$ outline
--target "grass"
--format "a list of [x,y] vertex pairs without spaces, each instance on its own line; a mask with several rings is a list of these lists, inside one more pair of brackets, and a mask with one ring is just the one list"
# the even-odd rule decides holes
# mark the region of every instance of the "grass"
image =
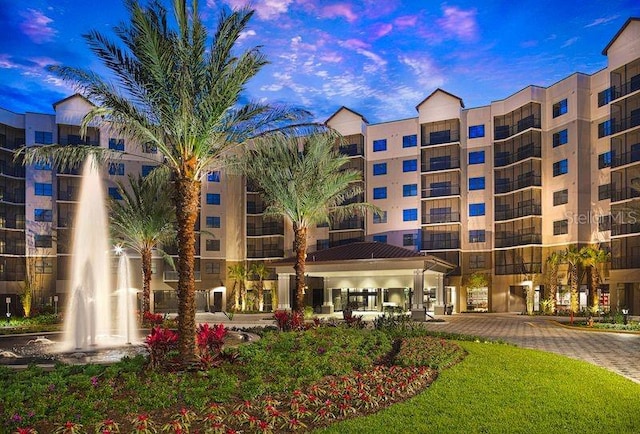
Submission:
[[444,371],[428,390],[405,402],[394,405],[373,415],[344,421],[317,432],[322,433],[444,433],[573,433],[584,432],[625,433],[640,432],[640,385],[615,374],[587,363],[544,352],[497,344],[459,342],[461,346],[468,351],[468,355],[462,363]]

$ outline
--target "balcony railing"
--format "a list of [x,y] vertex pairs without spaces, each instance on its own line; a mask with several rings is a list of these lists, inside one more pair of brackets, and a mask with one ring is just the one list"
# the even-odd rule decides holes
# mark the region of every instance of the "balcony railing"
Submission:
[[25,196],[24,191],[16,191],[18,192],[10,193],[8,192],[0,193],[0,201],[6,203],[17,204],[21,204],[19,205],[25,204]]
[[339,239],[331,239],[329,242],[329,247],[336,247],[340,246],[364,241],[364,235],[360,236],[354,236],[349,238]]
[[521,274],[525,274],[542,273],[542,264],[538,262],[532,263],[511,264],[507,265],[495,265],[495,273],[498,275]]
[[423,214],[422,220],[422,224],[432,224],[443,223],[460,222],[460,212],[451,212],[449,213],[443,213],[431,214],[427,213]]
[[619,86],[613,86],[603,91],[598,93],[598,106],[600,107],[608,103],[617,99],[625,96],[640,89],[640,74],[633,77],[628,81]]
[[502,233],[496,233],[495,239],[495,243],[496,247],[500,248],[517,246],[521,245],[538,244],[542,244],[542,238],[541,234],[529,234],[509,235]]
[[433,131],[425,133],[422,138],[422,146],[436,145],[439,144],[451,143],[460,141],[460,134],[459,130],[453,130],[449,130]]
[[614,202],[640,197],[640,192],[634,188],[628,187],[624,187],[616,190],[611,190],[611,202]]
[[262,214],[266,208],[266,205],[262,203],[254,202],[247,202],[247,214]]
[[[640,161],[640,144],[634,144],[631,151],[620,154],[614,154],[612,157],[611,167],[613,168]],[[632,149],[636,147],[639,149]]]
[[[178,271],[169,270],[168,271],[164,271],[163,276],[163,281],[166,282],[177,282],[178,280]],[[199,271],[194,271],[195,280],[197,281],[201,281],[201,272]]]
[[14,138],[12,139],[0,140],[0,148],[8,149],[10,150],[14,150],[23,147],[25,144],[25,139],[23,138]]
[[600,138],[618,133],[635,127],[640,126],[640,114],[634,114],[634,115],[624,118],[619,121],[613,118],[598,125],[598,137]]
[[60,137],[59,140],[59,145],[80,145],[99,146],[101,141],[97,140],[91,140],[90,138],[82,139],[64,137]]
[[422,189],[422,198],[433,198],[438,197],[449,196],[460,195],[460,185],[452,185],[447,187],[439,187]]
[[423,161],[421,166],[422,172],[428,172],[445,170],[456,169],[460,168],[460,159],[457,157],[444,160],[435,160],[431,159],[427,161]]
[[364,219],[360,218],[348,218],[350,219],[343,220],[337,223],[331,224],[331,230],[347,230],[360,229],[364,229]]
[[7,166],[0,168],[0,174],[16,178],[25,178],[25,171],[24,167],[5,167]]
[[25,229],[25,221],[23,220],[9,219],[0,219],[0,229],[14,229],[21,230]]
[[57,200],[64,201],[77,201],[78,199],[79,193],[79,189],[74,189],[70,190],[66,189],[68,190],[59,190],[57,193]]
[[536,118],[533,114],[520,120],[514,125],[506,125],[498,126],[498,125],[494,127],[494,140],[502,140],[524,131],[531,128],[541,128],[540,118]]
[[501,220],[506,220],[518,218],[528,216],[541,216],[541,205],[534,204],[525,206],[507,209],[501,210],[496,210],[494,218],[498,221]]
[[617,224],[611,224],[611,236],[620,235],[633,234],[640,233],[640,223],[621,223]]
[[257,236],[280,235],[284,235],[284,225],[280,224],[274,225],[265,225],[261,226],[247,225],[247,236]]
[[346,156],[363,156],[364,154],[364,145],[356,144],[347,144],[349,145],[344,145],[339,147],[339,153]]
[[541,156],[541,146],[539,145],[529,144],[529,145],[519,147],[516,152],[512,153],[496,154],[494,158],[494,166],[497,167],[505,166],[525,159],[533,157],[540,158]]
[[[423,240],[421,248],[423,250],[437,250],[456,249],[460,249],[460,239],[451,239],[449,240]],[[457,233],[454,235],[458,235]]]
[[527,172],[527,173],[519,175],[517,180],[512,181],[508,178],[496,178],[495,183],[494,192],[497,194],[506,193],[524,188],[535,186],[541,186],[541,176],[534,173],[536,172]]
[[255,259],[258,258],[280,258],[284,257],[284,249],[279,249],[276,248],[272,249],[259,249],[261,250],[248,249],[247,256],[249,258]]

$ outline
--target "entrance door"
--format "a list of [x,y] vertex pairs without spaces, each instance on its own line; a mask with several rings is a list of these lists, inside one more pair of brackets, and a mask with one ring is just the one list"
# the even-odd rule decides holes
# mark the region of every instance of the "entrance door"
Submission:
[[354,291],[350,291],[348,297],[348,305],[354,310],[364,311],[367,310],[375,311],[378,310],[378,305],[377,300],[378,296],[377,291],[373,290],[370,291],[365,289],[366,290]]
[[213,292],[213,302],[211,306],[212,313],[213,312],[220,312],[223,310],[222,301],[223,297],[222,296],[222,292]]

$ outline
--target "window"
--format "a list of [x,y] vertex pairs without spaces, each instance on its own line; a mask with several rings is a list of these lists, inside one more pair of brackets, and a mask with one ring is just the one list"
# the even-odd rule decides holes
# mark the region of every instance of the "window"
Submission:
[[417,171],[417,161],[416,159],[413,159],[409,160],[404,160],[403,163],[403,172],[412,172]]
[[609,183],[607,184],[599,185],[598,188],[598,199],[601,200],[606,200],[611,198],[610,188],[611,184]]
[[34,220],[40,222],[52,222],[52,210],[50,209],[35,209],[34,212]]
[[383,243],[387,243],[387,235],[373,235],[373,241],[376,242]]
[[52,196],[52,184],[48,183],[35,183],[34,187],[35,193],[33,193],[37,196]]
[[52,132],[35,131],[35,143],[38,144],[53,144],[53,136]]
[[34,164],[34,169],[37,170],[51,170],[52,167],[50,162],[38,162]]
[[476,177],[472,178],[469,178],[469,190],[484,190],[485,188],[485,177]]
[[611,87],[607,89],[606,89],[598,94],[598,107],[600,107],[611,102],[614,98],[615,87]]
[[122,196],[118,188],[116,187],[109,187],[108,189],[108,193],[109,197],[110,197],[117,200],[122,200]]
[[150,174],[156,167],[155,165],[142,165],[141,169],[141,173],[143,177],[144,177]]
[[478,243],[485,242],[486,240],[486,234],[485,230],[469,230],[469,242],[472,243]]
[[416,147],[417,145],[417,135],[413,134],[415,135],[411,135],[403,136],[402,144],[403,148]]
[[220,205],[221,201],[221,197],[220,194],[214,193],[207,193],[206,196],[206,203],[210,205]]
[[328,239],[318,239],[316,243],[316,250],[320,251],[321,250],[328,249],[330,246],[330,240]]
[[387,187],[377,187],[373,189],[373,199],[386,199],[387,197]]
[[403,212],[403,221],[417,221],[417,208],[413,208],[409,209],[404,209]]
[[473,151],[468,153],[469,164],[471,165],[474,164],[483,164],[485,161],[485,151]]
[[147,142],[142,145],[142,153],[157,154],[158,151],[157,146],[157,145],[151,142]]
[[220,171],[214,171],[207,174],[207,181],[212,182],[220,182]]
[[415,246],[417,243],[417,234],[411,233],[407,234],[403,234],[403,246]]
[[484,137],[485,135],[485,128],[484,124],[480,125],[469,126],[469,137],[470,139]]
[[373,140],[373,152],[387,151],[387,141],[388,140],[384,139]]
[[40,258],[42,259],[36,259],[34,266],[35,267],[35,271],[36,273],[47,274],[52,274],[53,270],[53,261],[50,259],[44,258]]
[[447,196],[453,194],[451,183],[450,181],[444,181],[440,182],[434,182],[430,183],[430,197]]
[[553,163],[553,177],[568,173],[568,161],[569,160],[566,159]]
[[598,230],[602,232],[603,231],[607,231],[611,230],[612,215],[605,215],[603,216],[599,216],[598,221]]
[[408,197],[417,196],[417,184],[405,184],[407,185],[403,185],[403,197]]
[[567,99],[564,99],[554,104],[552,108],[553,110],[553,118],[555,118],[564,114],[567,113],[568,108]]
[[386,175],[387,173],[387,163],[376,163],[374,164],[373,165],[373,175],[375,176]]
[[557,191],[553,193],[553,206],[556,206],[568,203],[568,189],[564,189],[564,190]]
[[374,211],[373,218],[373,223],[376,224],[387,223],[387,211],[382,211],[379,213],[375,213]]
[[472,204],[469,204],[469,216],[473,217],[474,216],[481,216],[485,215],[485,203],[476,203]]
[[220,274],[221,269],[220,262],[218,261],[208,261],[206,262],[205,263],[205,274]]
[[471,254],[469,258],[469,265],[471,269],[482,269],[486,268],[486,262],[485,255],[481,253],[479,254]]
[[123,139],[109,138],[109,149],[115,150],[118,151],[124,151],[125,149],[125,144]]
[[568,232],[568,220],[563,220],[553,221],[553,235],[558,235],[567,234]]
[[125,173],[125,164],[123,163],[109,163],[108,168],[108,173],[111,175],[116,175],[123,176]]
[[206,227],[209,228],[220,228],[221,226],[221,218],[218,216],[206,216]]
[[553,134],[552,139],[553,143],[553,147],[558,147],[558,146],[566,144],[568,141],[568,130],[564,129]]
[[50,235],[44,235],[36,234],[34,238],[35,247],[38,248],[51,248],[52,246],[52,236]]
[[220,240],[218,239],[207,239],[205,249],[206,247],[206,251],[220,251]]
[[611,167],[612,161],[612,154],[611,150],[606,152],[598,155],[598,168],[601,169],[609,167]]
[[606,120],[606,121],[598,125],[598,137],[601,138],[612,134],[612,121],[610,120]]

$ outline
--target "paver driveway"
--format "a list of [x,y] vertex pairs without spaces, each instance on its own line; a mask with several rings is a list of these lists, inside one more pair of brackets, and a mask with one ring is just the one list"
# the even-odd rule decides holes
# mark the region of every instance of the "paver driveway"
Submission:
[[587,331],[576,330],[563,327],[548,318],[542,317],[533,317],[511,314],[462,314],[442,317],[447,321],[443,323],[427,322],[428,329],[472,335],[493,339],[499,339],[523,347],[543,350],[586,361],[613,371],[634,381],[640,383],[640,334],[633,334]]

